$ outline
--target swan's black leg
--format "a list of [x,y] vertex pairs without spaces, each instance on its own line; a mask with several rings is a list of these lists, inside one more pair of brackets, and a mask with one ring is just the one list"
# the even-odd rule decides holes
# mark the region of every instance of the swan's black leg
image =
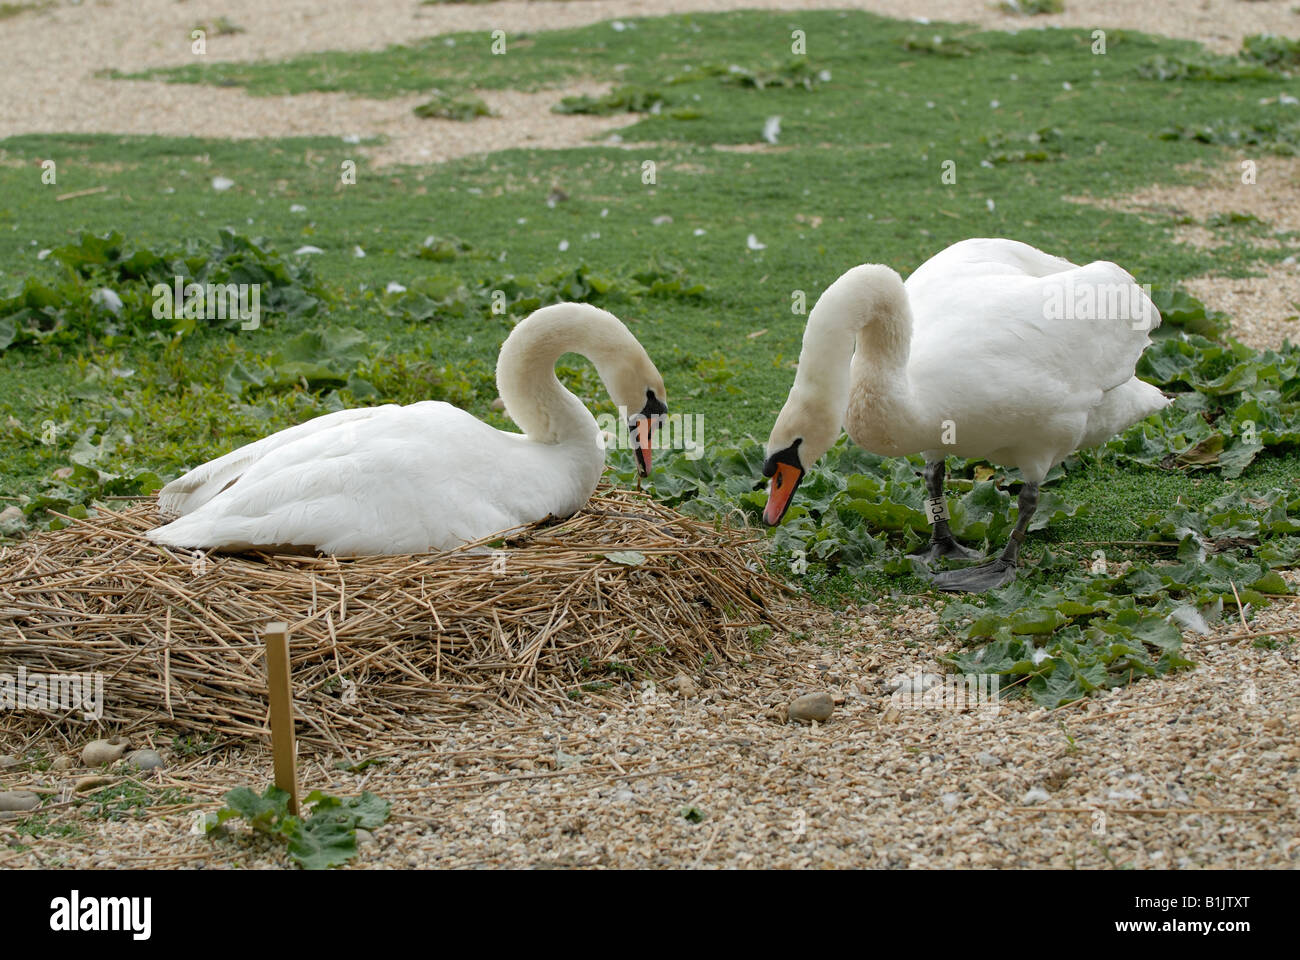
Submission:
[[1015,578],[1018,555],[1029,525],[1038,503],[1038,484],[1026,482],[1021,488],[1018,500],[1018,519],[1007,545],[998,558],[978,566],[946,571],[935,576],[931,582],[938,588],[945,591],[978,593],[1004,586]]
[[[946,515],[946,507],[942,512],[942,518],[932,520],[932,536],[927,549],[912,556],[928,564],[941,557],[964,560],[977,560],[983,558],[980,553],[960,545],[952,535]],[[924,481],[931,501],[938,501],[941,505],[944,497],[945,459],[941,458],[927,463],[924,470]]]

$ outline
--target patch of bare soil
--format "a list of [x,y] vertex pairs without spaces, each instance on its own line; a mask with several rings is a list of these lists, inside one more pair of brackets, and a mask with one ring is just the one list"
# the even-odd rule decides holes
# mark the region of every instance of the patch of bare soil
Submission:
[[[1210,274],[1183,281],[1188,290],[1211,307],[1227,312],[1233,319],[1233,335],[1256,349],[1279,348],[1285,339],[1300,343],[1300,243],[1294,238],[1276,236],[1300,230],[1300,158],[1242,158],[1209,171],[1203,183],[1191,185],[1153,185],[1127,196],[1102,198],[1072,197],[1068,199],[1108,209],[1138,214],[1153,221],[1169,223],[1177,241],[1210,250],[1234,241],[1239,225],[1232,223],[1233,215],[1253,217],[1272,232],[1273,236],[1252,236],[1249,242],[1260,249],[1294,248],[1298,254],[1290,263],[1259,263],[1255,268],[1263,277],[1233,278]],[[1248,160],[1254,164],[1253,177],[1247,177],[1241,163]]]

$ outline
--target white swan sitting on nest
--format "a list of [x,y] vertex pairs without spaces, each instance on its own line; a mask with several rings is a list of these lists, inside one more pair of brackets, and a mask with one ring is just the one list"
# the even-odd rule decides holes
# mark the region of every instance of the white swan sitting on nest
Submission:
[[1019,469],[1024,477],[1016,526],[1002,555],[982,565],[942,572],[932,582],[944,591],[983,591],[1009,583],[1047,471],[1076,450],[1094,446],[1170,404],[1158,389],[1134,377],[1135,366],[1161,316],[1127,271],[1102,260],[1081,267],[1020,242],[1003,239],[969,239],[948,247],[919,267],[904,284],[894,270],[882,265],[861,265],[846,272],[823,293],[808,318],[794,385],[769,437],[764,475],[772,478],[764,519],[773,526],[781,520],[805,471],[837,440],[842,424],[859,446],[886,457],[923,453],[933,539],[923,558],[977,556],[952,539],[943,498],[945,455],[982,458]]
[[497,369],[498,389],[509,414],[524,434],[499,431],[449,403],[431,401],[339,411],[271,435],[192,470],[165,486],[159,494],[160,511],[181,517],[148,533],[153,542],[174,547],[227,550],[308,548],[335,555],[405,554],[449,549],[492,533],[553,517],[570,517],[588,502],[604,469],[605,443],[594,416],[558,380],[553,369],[561,354],[574,352],[590,358],[616,405],[633,413],[629,424],[642,474],[649,472],[653,426],[666,411],[664,382],[643,347],[614,315],[587,304],[567,303],[540,308],[515,327],[501,348]]

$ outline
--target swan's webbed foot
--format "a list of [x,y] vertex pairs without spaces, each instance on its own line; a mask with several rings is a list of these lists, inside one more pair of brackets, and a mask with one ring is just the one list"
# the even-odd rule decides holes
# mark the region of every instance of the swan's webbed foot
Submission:
[[1031,519],[1036,509],[1038,497],[1038,482],[1027,482],[1022,485],[1018,498],[1018,516],[1017,523],[1002,554],[997,558],[977,566],[945,571],[935,576],[930,582],[939,589],[951,592],[979,593],[1005,586],[1015,580],[1017,559]]
[[941,558],[968,561],[975,561],[983,559],[983,554],[959,544],[951,535],[945,538],[932,538],[926,549],[907,556],[921,561],[927,565]]
[[1016,578],[1016,563],[1000,557],[977,566],[945,571],[936,575],[931,582],[938,589],[950,592],[980,593],[1005,586]]

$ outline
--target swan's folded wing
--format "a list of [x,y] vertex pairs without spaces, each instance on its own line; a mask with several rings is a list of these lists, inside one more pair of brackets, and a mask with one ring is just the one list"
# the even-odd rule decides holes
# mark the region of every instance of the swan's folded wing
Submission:
[[318,417],[246,445],[193,469],[164,486],[159,493],[159,509],[164,515],[185,516],[209,501],[241,477],[256,463],[270,453],[309,436],[350,424],[357,425],[383,415],[396,408],[396,404],[377,407],[349,409]]
[[1109,261],[1096,261],[1070,271],[1041,279],[1037,295],[1041,305],[1039,316],[1044,338],[1058,345],[1064,367],[1063,375],[1066,382],[1081,386],[1087,384],[1109,391],[1133,379],[1136,364],[1151,341],[1150,334],[1162,322],[1159,312],[1144,290],[1126,270]]
[[556,496],[555,477],[563,473],[549,462],[563,453],[559,448],[493,429],[464,411],[446,404],[432,402],[393,409],[368,424],[355,443],[342,444],[335,431],[318,431],[289,442],[253,463],[234,485],[185,516],[149,533],[150,539],[168,546],[236,551],[263,548],[308,548],[343,556],[412,553],[443,549],[546,516]]
[[953,357],[961,357],[965,369],[995,371],[1000,375],[988,387],[1007,396],[1024,392],[1038,401],[1085,409],[1099,403],[1103,393],[1131,380],[1139,357],[1150,342],[1149,332],[1161,322],[1158,311],[1130,274],[1111,262],[1099,261],[1042,277],[1011,274],[984,275],[976,271],[944,278],[933,274],[918,283],[908,280],[909,299],[916,318],[912,371],[917,378],[951,376]]
[[934,281],[951,283],[961,277],[989,277],[999,275],[1017,275],[1029,277],[1044,277],[1075,269],[1077,265],[1063,258],[1048,254],[1024,242],[1001,238],[973,238],[951,244],[917,268],[909,278],[908,285]]

